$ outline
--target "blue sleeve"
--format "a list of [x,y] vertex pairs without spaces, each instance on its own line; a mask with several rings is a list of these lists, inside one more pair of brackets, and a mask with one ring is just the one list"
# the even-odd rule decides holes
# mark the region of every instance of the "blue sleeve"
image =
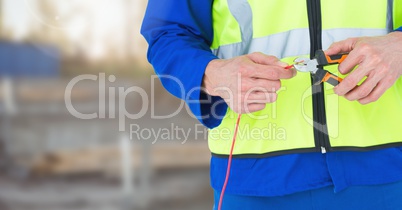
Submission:
[[401,31],[402,33],[402,26],[396,29],[394,30],[397,31]]
[[206,66],[212,60],[218,58],[211,52],[210,47],[213,38],[212,19],[212,4],[213,0],[149,0],[145,16],[141,30],[141,34],[145,37],[149,45],[147,57],[149,61],[153,66],[163,85],[169,92],[175,96],[185,100],[188,105],[195,116],[201,123],[210,128],[218,126],[226,112],[227,108],[227,104],[219,97],[215,97],[208,95],[201,90],[202,81]]

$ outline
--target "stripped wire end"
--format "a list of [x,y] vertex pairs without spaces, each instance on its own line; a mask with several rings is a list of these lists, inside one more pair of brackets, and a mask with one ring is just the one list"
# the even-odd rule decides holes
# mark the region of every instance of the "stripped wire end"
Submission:
[[290,66],[286,66],[285,69],[287,70],[295,67],[293,66],[295,65],[288,65]]

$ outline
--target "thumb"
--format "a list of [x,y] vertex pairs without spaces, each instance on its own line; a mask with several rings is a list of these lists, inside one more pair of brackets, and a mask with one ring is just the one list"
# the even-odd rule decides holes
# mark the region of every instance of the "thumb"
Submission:
[[333,55],[341,53],[348,53],[353,50],[358,40],[358,38],[348,38],[348,39],[341,41],[333,43],[326,51],[325,49],[325,54],[329,55]]

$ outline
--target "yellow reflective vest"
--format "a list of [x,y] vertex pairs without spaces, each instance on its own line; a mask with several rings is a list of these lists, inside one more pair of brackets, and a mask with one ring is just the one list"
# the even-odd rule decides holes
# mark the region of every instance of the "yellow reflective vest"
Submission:
[[[349,101],[334,94],[332,85],[322,84],[321,91],[313,93],[311,77],[308,73],[300,73],[294,78],[282,81],[282,88],[278,93],[278,100],[274,103],[268,104],[263,110],[242,116],[233,155],[240,157],[261,157],[291,153],[319,151],[323,152],[345,150],[362,151],[397,146],[402,146],[402,78],[398,79],[394,85],[377,101],[366,105],[362,105],[355,101]],[[287,63],[291,63],[295,57],[310,54],[311,40],[309,29],[316,26],[309,25],[309,16],[317,17],[312,10],[304,0],[289,1],[239,0],[215,0],[213,4],[213,17],[214,39],[210,49],[220,58],[225,59],[254,52],[262,52],[266,54],[277,56]],[[371,1],[359,0],[350,1],[344,0],[321,0],[322,49],[326,49],[334,42],[352,37],[385,35],[397,27],[402,26],[402,0],[387,1],[383,0],[375,0]],[[218,156],[228,156],[237,116],[229,107],[221,125],[209,131],[209,146],[212,153]],[[326,69],[338,76],[337,65]]]

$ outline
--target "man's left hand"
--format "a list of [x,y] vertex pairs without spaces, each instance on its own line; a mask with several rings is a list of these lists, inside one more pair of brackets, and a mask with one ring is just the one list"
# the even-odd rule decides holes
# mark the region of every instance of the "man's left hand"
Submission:
[[[350,73],[338,86],[334,88],[334,92],[340,96],[343,96],[347,99],[352,101],[357,100],[362,104],[367,104],[378,100],[385,91],[392,86],[395,82],[402,74],[402,32],[394,32],[387,35],[374,37],[365,37],[351,38],[338,42],[332,44],[329,49],[324,52],[328,55],[334,55],[340,53],[349,53],[348,57],[339,65],[339,70],[341,74],[346,74]],[[367,77],[361,85],[357,86],[357,84],[365,77]],[[358,67],[354,70],[353,70],[356,66]]]

